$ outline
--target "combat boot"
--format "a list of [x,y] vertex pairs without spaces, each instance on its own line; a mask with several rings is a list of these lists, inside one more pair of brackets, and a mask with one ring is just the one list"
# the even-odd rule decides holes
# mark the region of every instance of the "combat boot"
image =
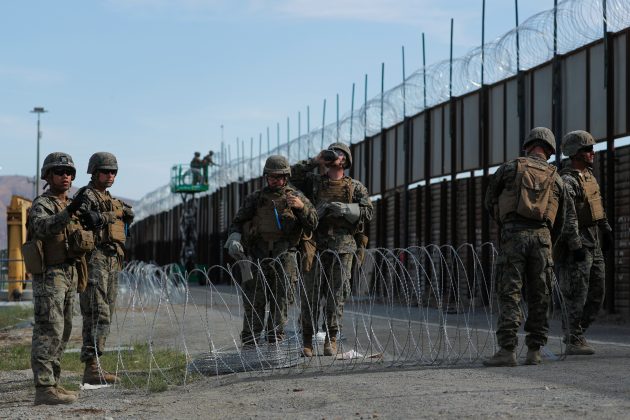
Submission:
[[313,357],[313,352],[312,335],[303,335],[303,345],[302,356],[305,357]]
[[580,337],[567,344],[566,355],[594,355],[595,351],[586,341],[585,337]]
[[483,361],[483,365],[489,367],[517,366],[516,356],[514,351],[508,350],[502,348],[490,358]]
[[324,356],[332,356],[337,354],[337,342],[336,344],[337,339],[335,335],[329,338],[327,334],[325,339],[324,346]]
[[109,373],[99,368],[96,359],[91,360],[86,362],[85,367],[83,379],[84,384],[98,385],[111,384],[117,383],[120,379],[115,375]]
[[77,391],[73,391],[65,389],[64,387],[59,384],[58,384],[54,387],[56,388],[58,393],[66,395],[77,396],[78,398],[79,392]]
[[527,365],[538,365],[542,363],[542,359],[540,349],[533,348],[529,348],[526,357],[524,364]]
[[37,387],[35,397],[34,404],[39,405],[43,404],[47,405],[70,404],[75,402],[79,398],[75,395],[67,395],[63,393],[59,392],[57,388],[53,386],[47,387]]

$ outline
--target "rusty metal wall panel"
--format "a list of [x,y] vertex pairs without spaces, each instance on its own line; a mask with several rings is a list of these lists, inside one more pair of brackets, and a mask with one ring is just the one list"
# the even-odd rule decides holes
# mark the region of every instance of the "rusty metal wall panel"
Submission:
[[614,116],[615,126],[614,130],[616,136],[628,133],[629,129],[628,124],[628,73],[629,69],[627,68],[628,62],[628,34],[627,32],[617,37],[614,41],[614,85],[615,89],[614,102]]
[[546,127],[552,127],[552,95],[553,91],[552,86],[552,65],[549,64],[537,69],[533,73],[533,118],[532,123],[533,127],[541,126]]
[[435,183],[437,184],[433,184],[429,187],[431,190],[431,201],[430,205],[431,209],[431,239],[430,243],[440,245],[440,223],[442,215],[441,214],[441,187],[440,183]]
[[444,107],[443,115],[442,119],[443,149],[442,173],[447,174],[451,173],[451,167],[452,169],[451,160],[451,151],[452,145],[450,129],[450,112],[451,106],[448,102]]
[[563,110],[562,114],[563,118],[563,131],[564,133],[576,130],[585,130],[587,100],[587,82],[586,78],[587,72],[587,51],[583,50],[579,52],[568,56],[563,60],[562,69],[562,91],[563,95],[562,102]]
[[463,98],[463,125],[462,130],[463,134],[462,139],[463,144],[460,149],[460,154],[462,154],[463,166],[464,170],[478,169],[481,163],[480,154],[479,123],[480,119],[479,104],[479,93],[474,93]]
[[395,241],[394,235],[396,230],[395,223],[398,218],[395,212],[396,196],[393,191],[387,198],[383,198],[383,204],[384,213],[381,217],[384,223],[384,227],[385,227],[383,236],[384,242],[383,246],[390,248],[390,249],[394,247]]
[[372,139],[371,150],[371,168],[370,176],[371,180],[369,189],[371,194],[373,195],[381,193],[381,160],[382,156],[381,149],[382,135],[377,135]]
[[395,127],[386,131],[385,135],[386,143],[386,163],[385,161],[386,169],[385,173],[386,175],[385,184],[385,188],[388,190],[394,188],[396,184],[396,163],[397,165],[396,156],[396,131]]
[[405,150],[404,131],[405,129],[404,124],[401,124],[396,127],[396,160],[394,164],[396,168],[396,187],[399,187],[405,184]]
[[412,165],[411,173],[413,183],[423,179],[425,174],[424,158],[425,146],[425,117],[426,113],[422,113],[412,119],[412,155],[413,157],[411,167]]
[[432,161],[431,170],[431,176],[439,176],[443,174],[442,169],[442,161],[443,157],[442,152],[442,137],[443,125],[442,121],[443,115],[443,107],[439,107],[430,111],[431,137],[430,141],[431,149],[431,157]]
[[518,113],[518,83],[517,79],[512,79],[506,82],[505,91],[505,101],[506,105],[505,112],[505,131],[506,135],[505,144],[505,159],[510,160],[519,156],[520,152],[519,118]]
[[489,131],[490,165],[498,165],[504,161],[504,142],[505,138],[504,134],[505,116],[505,106],[504,84],[491,87],[489,94],[489,102],[490,122]]
[[589,100],[588,131],[597,139],[604,139],[606,135],[606,119],[607,115],[606,103],[605,78],[604,51],[604,44],[600,43],[590,48],[589,53],[590,57],[589,64]]
[[616,217],[614,229],[615,237],[615,253],[616,271],[614,279],[615,285],[615,310],[619,313],[626,319],[630,318],[630,147],[624,147],[616,150],[615,185],[615,207]]

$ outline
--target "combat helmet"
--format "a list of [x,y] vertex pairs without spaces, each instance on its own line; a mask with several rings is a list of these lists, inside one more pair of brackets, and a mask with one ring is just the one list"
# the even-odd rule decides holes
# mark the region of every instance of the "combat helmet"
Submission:
[[338,142],[334,143],[332,143],[328,148],[328,150],[338,150],[343,152],[346,156],[345,164],[344,169],[349,169],[352,165],[352,155],[350,149],[346,144]]
[[97,152],[92,155],[89,160],[87,171],[88,174],[94,174],[97,170],[101,169],[108,170],[118,170],[117,160],[115,156],[108,152]]
[[577,130],[568,133],[563,137],[562,144],[562,151],[564,155],[570,157],[574,156],[583,148],[595,145],[596,143],[593,137],[589,132],[581,130]]
[[539,141],[550,147],[552,150],[552,154],[556,154],[556,142],[555,137],[552,131],[545,127],[534,127],[529,133],[523,145],[524,150],[532,143],[536,141]]
[[284,175],[291,176],[291,169],[288,161],[286,157],[279,155],[272,155],[267,158],[263,171],[263,175],[268,175],[272,174],[277,175]]
[[69,154],[61,152],[53,152],[46,156],[43,162],[41,170],[40,177],[42,180],[46,180],[46,177],[49,170],[59,167],[71,168],[73,172],[72,176],[72,180],[74,180],[76,175],[76,169],[72,158]]

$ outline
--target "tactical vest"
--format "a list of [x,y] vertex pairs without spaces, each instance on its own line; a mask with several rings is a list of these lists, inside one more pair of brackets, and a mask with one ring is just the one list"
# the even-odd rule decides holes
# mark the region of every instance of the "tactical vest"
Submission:
[[99,202],[99,208],[100,212],[114,212],[115,216],[115,219],[114,223],[108,223],[101,231],[101,235],[98,244],[118,243],[123,249],[124,247],[126,239],[125,224],[123,221],[123,211],[124,207],[123,202],[97,190],[92,189],[96,196]]
[[[48,238],[42,239],[42,249],[44,256],[45,265],[55,265],[65,263],[72,259],[78,258],[90,251],[94,248],[94,240],[92,232],[83,230],[78,220],[75,216],[71,216],[71,219],[67,226],[60,233]],[[56,199],[51,200],[58,213],[64,210],[67,204],[62,204]]]
[[[345,204],[353,203],[354,189],[354,185],[351,178],[345,176],[341,179],[337,180],[333,180],[327,177],[320,177],[321,181],[314,186],[314,196],[317,203],[326,202],[324,203],[336,202],[347,203]],[[331,227],[335,230],[339,228],[351,231],[355,231],[355,226],[342,217],[324,217],[319,223],[318,231],[321,232],[329,231]]]
[[549,222],[552,227],[555,220],[559,204],[558,200],[553,193],[553,188],[556,181],[556,167],[545,162],[530,158],[522,157],[516,159],[517,167],[513,186],[506,185],[498,198],[499,216],[501,223],[506,222],[506,218],[510,213],[515,213],[529,220]]
[[273,246],[273,242],[282,241],[286,241],[292,246],[296,246],[299,242],[302,232],[299,222],[292,209],[287,205],[286,194],[293,191],[290,189],[284,189],[278,192],[261,190],[258,200],[256,213],[252,220],[249,235],[252,241],[261,239],[268,244],[271,249]]
[[568,173],[577,180],[582,192],[582,197],[576,199],[575,204],[579,227],[581,228],[593,226],[600,220],[606,218],[599,186],[593,174],[589,171],[579,173],[573,170],[570,170],[562,173]]

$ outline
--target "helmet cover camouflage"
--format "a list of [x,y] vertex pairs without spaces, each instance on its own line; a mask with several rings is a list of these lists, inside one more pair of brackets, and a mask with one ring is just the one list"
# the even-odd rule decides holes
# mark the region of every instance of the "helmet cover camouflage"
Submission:
[[555,137],[552,131],[545,127],[537,127],[532,129],[529,133],[527,138],[523,145],[524,150],[525,149],[532,144],[531,143],[538,141],[544,144],[552,149],[552,154],[556,154],[556,142]]
[[117,160],[115,156],[108,152],[97,152],[92,155],[89,160],[87,172],[89,174],[94,174],[97,170],[101,169],[108,170],[118,170]]
[[583,148],[595,145],[596,143],[594,139],[590,133],[586,131],[581,130],[578,130],[567,133],[563,138],[562,143],[562,151],[564,155],[570,157],[574,156]]
[[344,169],[347,169],[351,167],[353,162],[352,161],[352,155],[350,149],[346,144],[338,142],[331,144],[328,148],[328,150],[337,150],[341,151],[346,155],[346,159],[344,167]]
[[43,180],[45,180],[49,170],[60,167],[70,168],[73,172],[72,177],[73,181],[75,179],[76,171],[72,158],[69,154],[61,152],[53,152],[46,156],[43,162],[41,170],[40,177]]
[[277,175],[284,175],[291,176],[291,169],[288,161],[286,157],[279,155],[273,155],[268,157],[266,161],[264,166],[263,175],[268,175],[272,174]]

